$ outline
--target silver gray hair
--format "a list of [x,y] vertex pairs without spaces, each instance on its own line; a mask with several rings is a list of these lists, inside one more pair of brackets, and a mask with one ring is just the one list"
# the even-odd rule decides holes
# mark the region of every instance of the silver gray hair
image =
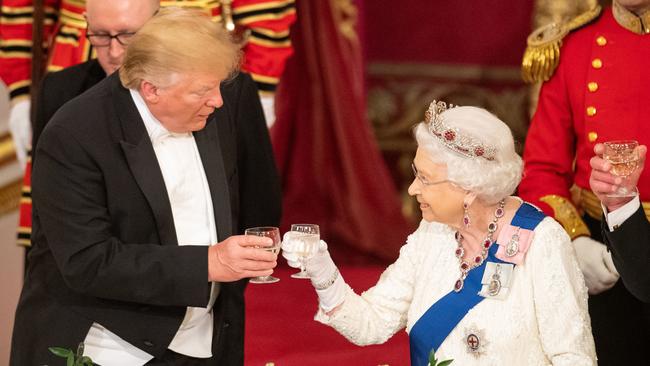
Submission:
[[474,193],[477,197],[490,205],[513,193],[521,180],[523,168],[523,162],[521,158],[516,152],[512,132],[507,125],[491,113],[484,109],[475,107],[456,107],[444,111],[441,115],[446,125],[452,128],[457,128],[460,132],[471,136],[485,146],[493,146],[496,150],[495,158],[491,161],[481,157],[469,157],[461,154],[449,148],[437,137],[430,132],[426,123],[422,122],[415,126],[414,133],[418,146],[426,152],[434,163],[447,165],[448,180],[461,188]]

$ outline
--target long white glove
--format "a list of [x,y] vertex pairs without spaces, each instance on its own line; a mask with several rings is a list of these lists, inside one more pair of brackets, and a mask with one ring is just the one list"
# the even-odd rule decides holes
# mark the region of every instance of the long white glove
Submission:
[[[327,249],[327,244],[322,240],[320,240],[318,252],[311,258],[305,262],[305,268],[318,295],[320,307],[326,312],[328,312],[340,305],[344,300],[346,292],[346,284],[333,261]],[[293,237],[294,232],[286,232],[283,238],[282,247],[282,254],[290,266],[295,268],[299,268],[300,264],[296,250],[299,244],[297,239]]]
[[12,136],[16,152],[16,155],[21,167],[24,169],[27,161],[27,152],[31,146],[31,134],[30,111],[31,102],[28,100],[21,100],[14,105],[10,110],[9,114],[8,127]]
[[578,264],[584,276],[586,285],[588,289],[589,294],[595,295],[607,290],[614,286],[620,276],[613,263],[610,253],[605,245],[586,236],[582,236],[573,240],[573,244],[575,248]]

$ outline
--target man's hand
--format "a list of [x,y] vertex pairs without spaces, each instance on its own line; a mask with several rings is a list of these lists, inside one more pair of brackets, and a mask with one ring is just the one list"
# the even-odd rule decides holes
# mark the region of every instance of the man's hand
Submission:
[[[590,186],[593,192],[610,212],[615,210],[621,207],[630,201],[634,197],[608,197],[607,195],[617,190],[619,186],[622,182],[622,178],[614,175],[610,172],[612,165],[602,157],[604,150],[604,144],[596,144],[594,148],[595,155],[590,161],[592,171],[590,177]],[[639,157],[639,167],[636,171],[626,178],[628,182],[627,186],[633,187],[636,186],[644,166],[647,149],[645,145],[639,145],[637,149]]]
[[208,269],[209,281],[218,282],[229,282],[251,277],[271,275],[277,264],[277,254],[263,249],[265,247],[272,247],[273,241],[269,238],[265,237],[240,235],[238,236],[232,236],[222,242],[210,247],[208,251]]
[[573,242],[579,267],[583,274],[589,294],[593,295],[598,294],[609,289],[614,286],[618,279],[619,275],[615,267],[611,258],[611,253],[607,249],[605,245],[587,237],[583,236],[573,240]]

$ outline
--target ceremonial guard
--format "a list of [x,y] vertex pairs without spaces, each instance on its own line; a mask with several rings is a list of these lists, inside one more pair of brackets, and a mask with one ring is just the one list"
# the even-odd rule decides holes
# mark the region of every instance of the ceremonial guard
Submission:
[[[289,29],[296,16],[294,0],[192,0],[188,1],[174,0],[164,0],[160,5],[202,8],[211,14],[214,21],[221,22],[242,45],[244,55],[241,69],[251,75],[258,88],[267,123],[272,124],[274,120],[274,90],[284,69],[285,62],[292,52],[289,34]],[[10,126],[19,160],[27,162],[23,183],[18,230],[18,243],[29,247],[31,239],[31,161],[29,155],[31,144],[31,131],[29,119],[32,58],[32,30],[35,20],[34,0],[7,0],[2,2],[0,22],[0,78],[8,86],[11,101]],[[48,45],[47,71],[52,72],[84,62],[96,56],[86,36],[87,26],[84,14],[86,0],[43,0],[43,43]]]
[[[604,9],[597,7],[568,22],[550,25],[537,30],[528,38],[528,47],[523,62],[523,76],[528,82],[543,81],[538,104],[527,136],[524,154],[525,169],[519,192],[522,198],[535,204],[562,224],[572,239],[581,269],[590,292],[589,305],[599,365],[647,365],[646,345],[650,337],[650,308],[636,299],[625,289],[601,236],[600,223],[602,212],[599,201],[589,189],[590,161],[595,143],[612,140],[633,139],[644,145],[650,144],[650,130],[647,126],[650,77],[650,0],[614,0],[612,6]],[[650,214],[650,170],[645,170],[637,186],[646,214]]]

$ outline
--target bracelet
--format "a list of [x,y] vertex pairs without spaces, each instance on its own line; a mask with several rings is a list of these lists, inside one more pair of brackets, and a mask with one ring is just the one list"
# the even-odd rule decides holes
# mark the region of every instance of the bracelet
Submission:
[[333,284],[339,276],[339,271],[337,267],[329,279],[323,282],[319,283],[313,283],[314,288],[317,290],[324,290],[332,286]]

